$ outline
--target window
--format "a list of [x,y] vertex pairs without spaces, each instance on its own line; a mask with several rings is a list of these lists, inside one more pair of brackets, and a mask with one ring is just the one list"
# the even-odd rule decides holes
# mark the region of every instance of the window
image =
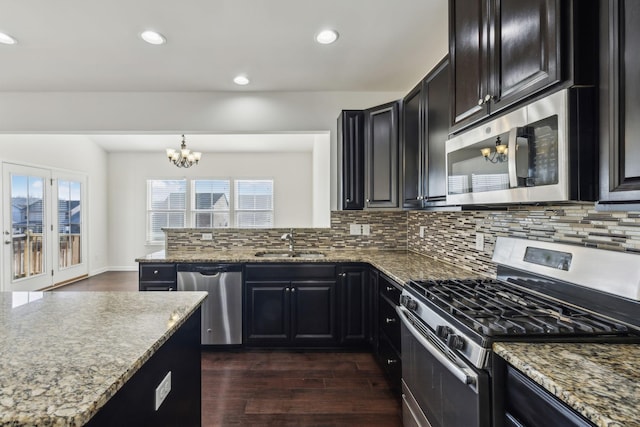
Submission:
[[147,204],[148,222],[147,241],[164,241],[164,233],[161,229],[167,227],[185,227],[186,219],[186,200],[187,180],[147,180]]
[[230,227],[230,180],[194,180],[192,187],[193,191],[192,198],[192,223],[195,228],[209,228]]
[[[183,227],[204,228],[224,228],[228,227],[249,228],[272,227],[274,222],[273,201],[273,180],[193,179],[195,180],[147,180],[147,209],[148,215],[147,242],[163,242],[165,237],[162,228],[179,228]],[[189,203],[187,203],[187,194],[189,194]]]
[[236,225],[240,228],[261,228],[273,226],[273,180],[235,180],[236,207]]

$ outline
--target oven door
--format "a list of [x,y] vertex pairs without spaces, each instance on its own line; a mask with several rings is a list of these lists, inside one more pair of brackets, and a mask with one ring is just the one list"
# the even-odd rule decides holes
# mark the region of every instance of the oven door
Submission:
[[488,372],[478,371],[467,365],[447,348],[419,319],[403,306],[398,306],[397,310],[401,320],[403,397],[403,422],[405,426],[436,427],[489,427],[490,414]]

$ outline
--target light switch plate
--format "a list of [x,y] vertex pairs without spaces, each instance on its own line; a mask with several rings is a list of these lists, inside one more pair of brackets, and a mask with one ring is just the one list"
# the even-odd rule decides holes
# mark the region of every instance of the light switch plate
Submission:
[[170,370],[155,390],[155,410],[157,411],[171,390],[171,372]]
[[479,251],[483,251],[484,249],[484,234],[479,232],[475,234],[477,235],[476,236],[475,249]]
[[212,233],[202,233],[201,238],[201,240],[212,240]]
[[362,234],[365,235],[370,235],[370,224],[363,224],[362,227]]
[[419,229],[419,236],[420,238],[424,238],[425,236],[425,229],[428,227],[424,226],[420,226]]
[[360,235],[361,233],[361,229],[362,229],[360,224],[350,224],[350,234],[353,235]]

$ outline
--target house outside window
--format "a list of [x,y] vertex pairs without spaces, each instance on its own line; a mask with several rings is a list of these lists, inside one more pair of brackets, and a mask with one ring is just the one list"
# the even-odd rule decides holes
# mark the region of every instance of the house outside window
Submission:
[[201,228],[261,228],[272,227],[274,223],[273,202],[273,180],[267,179],[198,179],[184,180],[147,180],[147,242],[152,243],[162,243],[165,237],[162,228],[180,228],[184,227]]

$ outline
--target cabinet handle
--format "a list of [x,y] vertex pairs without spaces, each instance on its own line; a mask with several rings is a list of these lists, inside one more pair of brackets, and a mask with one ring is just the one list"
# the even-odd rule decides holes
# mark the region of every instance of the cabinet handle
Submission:
[[395,290],[395,288],[391,286],[387,286],[386,289],[387,292],[391,292],[391,291]]
[[397,319],[393,318],[385,318],[385,322],[388,324],[391,323],[395,323]]
[[386,365],[392,365],[398,363],[398,360],[396,359],[387,359],[386,363],[388,364]]

